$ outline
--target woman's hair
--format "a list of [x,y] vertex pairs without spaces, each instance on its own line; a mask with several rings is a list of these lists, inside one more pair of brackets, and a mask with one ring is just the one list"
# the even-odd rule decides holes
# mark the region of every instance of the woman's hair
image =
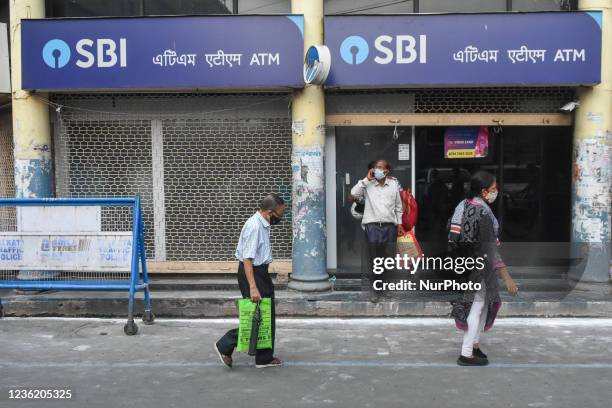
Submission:
[[471,178],[470,185],[470,189],[471,197],[480,196],[482,190],[490,188],[492,186],[496,179],[494,175],[488,172],[484,171],[477,171]]

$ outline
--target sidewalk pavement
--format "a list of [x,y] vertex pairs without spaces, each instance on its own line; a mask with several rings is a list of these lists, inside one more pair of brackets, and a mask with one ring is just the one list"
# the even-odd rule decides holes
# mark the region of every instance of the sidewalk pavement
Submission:
[[[449,317],[451,309],[448,293],[407,293],[403,297],[387,298],[376,304],[371,303],[367,293],[356,291],[336,291],[320,293],[304,293],[291,290],[277,290],[276,295],[278,316],[289,317]],[[123,317],[127,315],[128,292],[80,291],[60,291],[35,295],[15,294],[12,290],[0,291],[0,297],[5,315],[22,317],[45,316],[78,317]],[[577,288],[570,292],[521,292],[519,297],[512,297],[501,291],[503,305],[499,315],[509,317],[612,317],[612,285],[599,285],[596,290],[584,290]],[[204,318],[233,317],[237,315],[235,303],[242,296],[238,290],[213,290],[208,288],[193,290],[156,290],[151,293],[153,310],[156,316],[179,318]],[[140,291],[136,296],[135,310],[138,315],[143,311],[143,295]]]
[[[490,367],[466,368],[455,365],[462,338],[450,319],[278,319],[277,354],[287,362],[283,368],[254,369],[252,357],[242,354],[235,356],[235,368],[230,370],[221,365],[211,346],[224,332],[237,324],[235,319],[180,320],[160,319],[152,326],[141,325],[138,336],[124,336],[124,319],[10,318],[0,319],[0,407],[204,407],[208,408],[251,407],[419,407],[557,407],[608,408],[612,397],[612,319],[562,319],[500,318],[491,332],[482,336],[482,347],[492,361]],[[19,401],[8,399],[8,389],[72,389],[72,400]]]

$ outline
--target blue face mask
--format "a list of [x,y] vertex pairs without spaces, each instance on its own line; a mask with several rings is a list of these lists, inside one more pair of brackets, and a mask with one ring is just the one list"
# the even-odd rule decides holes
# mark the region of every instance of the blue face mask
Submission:
[[374,176],[377,180],[381,180],[385,178],[385,175],[384,170],[378,169],[377,167],[374,172]]

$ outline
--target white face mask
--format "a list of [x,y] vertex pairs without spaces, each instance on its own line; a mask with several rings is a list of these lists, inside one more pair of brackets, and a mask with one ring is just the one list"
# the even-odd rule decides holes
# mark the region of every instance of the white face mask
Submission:
[[374,173],[374,177],[378,180],[381,180],[385,178],[385,175],[384,170],[379,169],[375,169]]
[[485,196],[485,200],[489,203],[492,204],[496,199],[498,195],[498,191],[494,191],[496,192],[490,192]]

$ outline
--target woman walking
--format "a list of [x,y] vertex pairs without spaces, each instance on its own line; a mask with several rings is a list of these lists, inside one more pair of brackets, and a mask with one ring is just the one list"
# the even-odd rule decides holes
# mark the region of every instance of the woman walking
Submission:
[[497,184],[494,176],[488,172],[480,171],[471,176],[470,199],[464,200],[457,205],[450,223],[449,244],[459,255],[475,258],[481,257],[485,260],[483,269],[474,269],[461,276],[461,280],[482,285],[478,291],[464,291],[454,303],[452,312],[457,328],[465,331],[460,356],[457,363],[464,366],[480,366],[489,364],[487,356],[480,348],[480,335],[491,328],[501,305],[497,275],[503,279],[509,293],[514,296],[519,291],[498,252],[499,239],[498,241],[499,225],[489,205],[493,203],[498,195]]

